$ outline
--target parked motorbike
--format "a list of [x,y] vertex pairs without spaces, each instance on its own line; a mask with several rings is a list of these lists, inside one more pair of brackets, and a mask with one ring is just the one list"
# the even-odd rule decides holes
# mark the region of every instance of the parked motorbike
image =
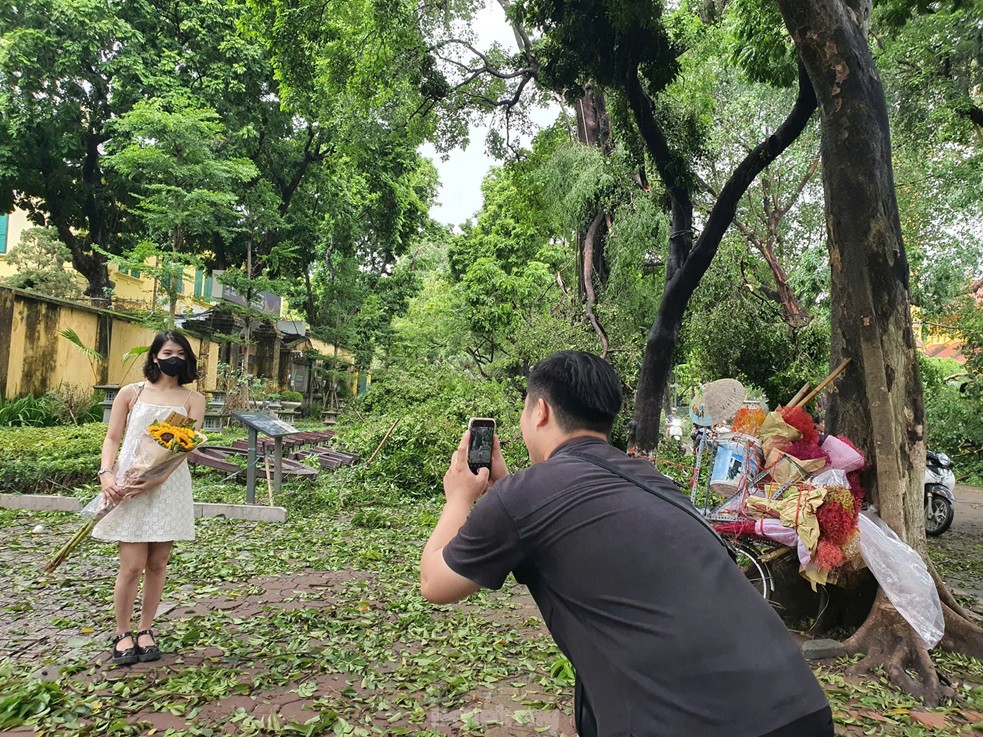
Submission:
[[667,437],[672,441],[678,444],[682,439],[682,423],[680,418],[676,417],[671,417],[668,423],[667,430]]
[[946,454],[928,451],[926,455],[926,467],[924,483],[924,497],[926,521],[926,535],[937,536],[943,534],[950,526],[954,517],[954,495],[955,477],[953,471],[954,464]]

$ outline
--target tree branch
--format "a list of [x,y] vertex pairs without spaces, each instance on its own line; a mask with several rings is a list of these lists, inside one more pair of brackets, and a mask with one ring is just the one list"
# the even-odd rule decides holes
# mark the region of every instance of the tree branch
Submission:
[[602,346],[601,358],[606,360],[609,350],[609,344],[607,335],[596,316],[594,310],[596,299],[593,281],[594,246],[599,234],[601,225],[605,220],[603,207],[596,214],[587,231],[584,241],[583,266],[583,277],[586,297],[585,304],[586,315],[598,337]]
[[799,89],[795,104],[787,117],[774,133],[756,147],[737,167],[721,191],[708,217],[706,225],[687,260],[695,259],[695,266],[705,271],[709,266],[723,236],[735,215],[738,202],[756,176],[782,153],[801,133],[817,106],[815,91],[800,58],[798,66]]

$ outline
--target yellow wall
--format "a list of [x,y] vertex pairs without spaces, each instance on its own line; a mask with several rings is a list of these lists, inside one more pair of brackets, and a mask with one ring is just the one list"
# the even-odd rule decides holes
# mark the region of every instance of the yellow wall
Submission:
[[[123,356],[131,348],[150,345],[156,333],[116,314],[7,288],[0,287],[0,395],[8,398],[29,394],[37,395],[66,383],[89,387],[100,383],[123,384],[141,380],[144,356],[139,356],[124,365]],[[196,388],[203,391],[216,388],[217,344],[189,333],[188,338],[199,359],[199,377]],[[93,366],[83,352],[60,334],[67,329],[74,329],[85,346],[100,350],[107,359],[104,365]],[[100,346],[100,332],[106,345]]]
[[[150,309],[154,295],[154,279],[142,272],[139,278],[127,273],[120,272],[116,266],[111,264],[109,268],[111,281],[115,282],[114,297],[122,302],[122,307]],[[208,308],[215,300],[211,299],[199,299],[194,297],[195,269],[188,267],[183,270],[182,290],[178,297],[177,305],[179,313],[198,311]],[[169,306],[166,292],[158,288],[156,297],[158,309],[167,310]]]
[[354,356],[350,351],[344,348],[336,346],[314,338],[309,338],[312,349],[324,356],[330,356],[337,357],[341,362],[354,365]]
[[[98,367],[94,370],[87,358],[59,333],[68,328],[75,330],[85,345],[95,347],[98,322],[80,310],[53,303],[30,299],[11,299],[8,308],[12,316],[9,334],[9,355],[6,377],[5,395],[11,397],[29,393],[40,394],[63,383],[90,385],[98,383]],[[7,326],[0,325],[0,331]]]

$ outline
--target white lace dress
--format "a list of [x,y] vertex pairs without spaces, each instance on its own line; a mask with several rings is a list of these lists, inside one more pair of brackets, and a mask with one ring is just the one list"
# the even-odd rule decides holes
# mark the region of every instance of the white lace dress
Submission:
[[[181,540],[194,540],[194,512],[191,477],[187,462],[183,462],[160,486],[124,500],[95,526],[92,536],[99,540],[115,542],[159,542]],[[137,440],[153,422],[166,418],[173,412],[187,414],[186,408],[143,403],[138,397],[129,416],[118,462],[120,474],[130,465]]]

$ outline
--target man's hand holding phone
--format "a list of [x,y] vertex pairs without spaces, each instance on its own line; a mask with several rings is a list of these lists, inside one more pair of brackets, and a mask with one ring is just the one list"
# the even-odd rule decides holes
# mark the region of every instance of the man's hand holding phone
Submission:
[[489,418],[472,418],[467,431],[463,436],[444,479],[445,494],[448,500],[459,498],[472,504],[489,488],[509,474],[501,449],[495,421]]
[[500,446],[499,437],[495,434],[493,442],[489,489],[499,481],[510,475]]
[[471,469],[468,459],[468,446],[471,435],[470,429],[463,435],[458,448],[453,454],[450,465],[443,479],[443,484],[446,498],[448,502],[461,502],[471,506],[488,488],[490,480],[490,470],[486,467],[479,468],[476,474]]

